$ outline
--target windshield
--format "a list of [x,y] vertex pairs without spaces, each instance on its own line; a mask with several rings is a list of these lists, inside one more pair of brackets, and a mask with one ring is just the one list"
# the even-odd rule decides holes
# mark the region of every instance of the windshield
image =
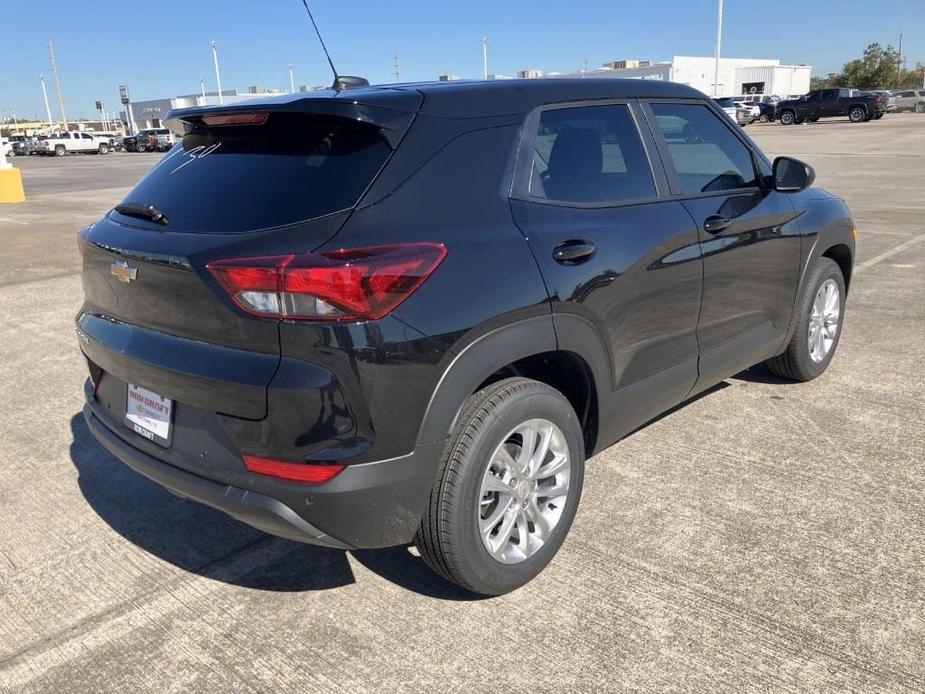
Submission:
[[156,206],[169,221],[168,231],[204,233],[234,233],[275,227],[315,218],[352,207],[383,165],[391,150],[376,127],[344,119],[281,112],[270,113],[263,124],[211,127],[195,126],[126,197],[123,202]]

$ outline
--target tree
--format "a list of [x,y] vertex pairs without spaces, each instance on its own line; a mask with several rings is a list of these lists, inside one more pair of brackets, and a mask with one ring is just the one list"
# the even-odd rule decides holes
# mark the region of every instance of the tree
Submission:
[[868,90],[895,87],[900,83],[899,66],[899,55],[890,44],[884,48],[878,43],[871,43],[864,51],[862,57],[845,63],[837,78],[839,85],[849,87]]

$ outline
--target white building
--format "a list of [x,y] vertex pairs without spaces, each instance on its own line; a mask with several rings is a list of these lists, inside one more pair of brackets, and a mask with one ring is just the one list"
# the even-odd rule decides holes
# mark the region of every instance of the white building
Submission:
[[[718,83],[714,86],[715,62],[713,57],[676,56],[668,61],[646,64],[642,61],[638,66],[615,69],[606,67],[591,71],[558,75],[564,77],[583,77],[587,78],[610,77],[663,80],[685,84],[712,96],[734,96],[748,93],[773,94],[783,97],[804,94],[810,90],[811,65],[781,65],[778,59],[720,58]],[[636,63],[640,61],[614,61],[606,65]]]

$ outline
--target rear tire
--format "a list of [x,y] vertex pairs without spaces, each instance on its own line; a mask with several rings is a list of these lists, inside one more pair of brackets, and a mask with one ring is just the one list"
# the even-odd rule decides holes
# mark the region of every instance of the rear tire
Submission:
[[66,153],[66,148],[62,145],[56,145],[54,151],[55,156],[63,157]]
[[791,125],[796,121],[794,112],[790,111],[783,111],[780,115],[779,120],[782,125]]
[[441,576],[470,591],[487,595],[500,595],[521,587],[542,571],[558,551],[572,523],[581,494],[584,466],[583,432],[570,402],[560,393],[546,384],[523,378],[509,378],[490,385],[469,397],[446,444],[439,474],[414,541],[427,565]]
[[[822,257],[808,276],[798,305],[800,311],[794,332],[785,352],[767,361],[768,368],[774,373],[784,378],[804,382],[816,378],[826,370],[836,352],[844,320],[846,292],[843,275],[838,265],[832,259]],[[831,299],[831,290],[835,290],[834,305]]]
[[919,113],[925,113],[925,103],[917,103],[914,109],[914,112]]
[[109,149],[108,145],[104,144],[100,144],[98,149],[98,153],[102,155],[108,154],[109,150]]
[[864,108],[858,106],[852,107],[849,111],[849,120],[856,123],[862,122],[867,118],[867,114]]

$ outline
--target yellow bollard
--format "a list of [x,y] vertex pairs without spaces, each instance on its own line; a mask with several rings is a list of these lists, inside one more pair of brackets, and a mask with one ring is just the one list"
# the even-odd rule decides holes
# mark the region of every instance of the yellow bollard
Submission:
[[0,203],[15,203],[24,202],[25,198],[20,170],[8,164],[4,167],[0,167]]

